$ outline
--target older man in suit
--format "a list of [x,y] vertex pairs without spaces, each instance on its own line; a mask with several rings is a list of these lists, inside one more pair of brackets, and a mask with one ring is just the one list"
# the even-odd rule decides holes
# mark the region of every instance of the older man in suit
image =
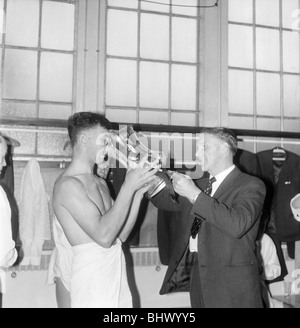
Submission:
[[177,204],[173,202],[165,190],[151,200],[157,207],[172,211],[180,211],[182,219],[185,223],[173,250],[171,258],[160,293],[164,294],[182,290],[190,290],[191,307],[205,307],[256,308],[263,307],[255,241],[257,236],[266,190],[263,182],[257,178],[241,172],[233,163],[233,157],[237,149],[237,140],[232,132],[225,128],[209,128],[202,131],[199,137],[196,156],[199,163],[205,173],[202,178],[195,181],[185,175],[174,173],[172,177],[174,189],[179,195]]

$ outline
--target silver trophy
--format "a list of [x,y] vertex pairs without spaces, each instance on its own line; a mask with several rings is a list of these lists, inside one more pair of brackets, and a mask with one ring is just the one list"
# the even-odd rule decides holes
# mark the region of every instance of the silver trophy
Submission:
[[[145,156],[147,156],[147,161],[149,165],[157,160],[162,167],[166,164],[166,159],[165,155],[161,152],[152,150],[145,146],[140,140],[136,132],[133,128],[132,125],[128,125],[121,129],[120,129],[118,133],[113,130],[112,129],[111,134],[112,144],[110,148],[109,155],[120,163],[122,167],[127,168],[132,168],[136,167]],[[150,198],[156,195],[163,189],[167,186],[171,197],[175,199],[175,193],[167,171],[161,168],[156,174],[154,179],[151,183],[150,188],[145,195]]]

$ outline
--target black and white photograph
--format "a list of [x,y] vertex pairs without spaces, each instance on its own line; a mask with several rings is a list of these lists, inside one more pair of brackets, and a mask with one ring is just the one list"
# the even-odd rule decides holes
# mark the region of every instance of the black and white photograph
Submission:
[[300,308],[300,0],[0,0],[0,309],[59,309],[74,308],[97,309],[97,324],[200,323],[202,308],[255,308],[259,309]]

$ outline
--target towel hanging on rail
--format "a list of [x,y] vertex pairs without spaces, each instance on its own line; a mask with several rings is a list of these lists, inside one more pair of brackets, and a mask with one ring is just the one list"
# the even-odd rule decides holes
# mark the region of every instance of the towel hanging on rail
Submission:
[[36,159],[31,159],[26,166],[21,180],[20,197],[20,239],[21,239],[24,256],[20,264],[23,265],[39,265],[40,263],[44,241],[51,239],[49,203],[50,198],[46,191],[39,164]]

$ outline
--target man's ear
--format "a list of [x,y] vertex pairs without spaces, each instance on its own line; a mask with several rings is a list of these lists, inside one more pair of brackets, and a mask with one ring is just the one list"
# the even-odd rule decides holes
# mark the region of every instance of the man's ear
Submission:
[[227,155],[230,151],[229,146],[225,141],[224,144],[223,142],[220,148],[220,150],[223,155]]
[[80,134],[78,139],[79,143],[83,145],[87,144],[88,140],[88,138],[87,134],[83,132],[83,133]]

